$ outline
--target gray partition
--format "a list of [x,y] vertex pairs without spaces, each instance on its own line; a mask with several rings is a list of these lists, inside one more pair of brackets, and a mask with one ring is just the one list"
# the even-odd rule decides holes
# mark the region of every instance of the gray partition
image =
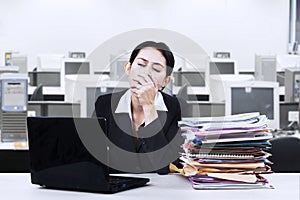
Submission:
[[35,102],[29,101],[28,104],[28,111],[36,111],[36,116],[56,116],[75,117],[80,117],[80,104],[78,103],[70,103],[58,101],[33,101]]
[[185,85],[202,87],[206,86],[205,79],[205,72],[193,71],[176,71],[178,72],[173,72],[174,81],[174,85],[177,86],[181,86]]
[[80,104],[78,103],[57,103],[51,102],[53,103],[49,103],[47,107],[48,109],[48,113],[47,111],[48,116],[67,116],[80,117]]
[[87,87],[86,92],[86,100],[87,110],[86,108],[87,117],[93,116],[92,115],[94,111],[95,107],[94,105],[97,98],[101,95],[108,94],[113,92],[117,92],[128,89],[127,87],[121,88],[123,87],[112,88],[106,87],[108,88],[103,89],[103,87]]
[[225,104],[223,103],[215,103],[199,101],[188,101],[188,105],[192,111],[190,117],[203,117],[220,116],[224,116],[225,114]]
[[38,116],[45,116],[44,112],[43,114],[42,111],[42,105],[36,102],[30,102],[29,100],[27,110],[30,111],[35,111],[35,115]]
[[30,84],[32,86],[36,86],[40,84],[43,84],[43,86],[59,86],[61,85],[60,80],[60,72],[50,72],[42,71],[38,72],[34,71],[36,72],[29,72]]

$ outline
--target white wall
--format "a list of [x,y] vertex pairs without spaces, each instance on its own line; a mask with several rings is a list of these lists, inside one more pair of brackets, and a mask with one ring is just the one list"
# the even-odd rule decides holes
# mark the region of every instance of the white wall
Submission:
[[11,0],[7,1],[1,0],[0,5],[0,65],[4,65],[4,52],[11,50],[18,51],[28,55],[30,68],[33,68],[36,63],[36,55],[48,53],[66,54],[69,50],[91,52],[100,44],[111,37],[126,31],[143,28],[163,28],[178,32],[185,35],[195,41],[211,55],[213,51],[230,51],[233,59],[237,60],[240,71],[254,70],[254,53],[282,54],[287,52],[289,15],[289,1],[285,0],[159,0],[82,0],[78,1],[70,0]]

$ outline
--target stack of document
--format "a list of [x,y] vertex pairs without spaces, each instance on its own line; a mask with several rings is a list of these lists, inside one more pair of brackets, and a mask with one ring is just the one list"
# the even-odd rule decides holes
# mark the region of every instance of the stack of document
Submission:
[[257,112],[220,117],[204,118],[186,118],[179,122],[185,141],[183,145],[184,152],[180,156],[183,165],[183,169],[179,169],[172,165],[173,171],[178,171],[184,175],[189,177],[189,179],[195,189],[220,189],[273,188],[266,179],[260,175],[266,173],[271,173],[270,162],[267,158],[271,155],[264,150],[272,147],[268,140],[273,137],[267,126],[267,117]]

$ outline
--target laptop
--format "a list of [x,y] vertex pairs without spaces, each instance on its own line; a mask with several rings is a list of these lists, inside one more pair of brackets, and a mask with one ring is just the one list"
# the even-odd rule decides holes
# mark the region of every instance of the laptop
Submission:
[[99,135],[99,124],[103,133],[107,133],[106,128],[107,128],[105,118],[83,118],[61,117],[28,117],[27,122],[29,146],[31,180],[32,184],[37,184],[47,188],[69,190],[105,193],[113,193],[121,191],[146,185],[149,180],[148,178],[125,177],[109,175],[109,168],[107,163],[109,161],[108,154],[108,150],[106,141],[99,141],[97,149],[101,155],[107,162],[99,162],[90,152],[82,142],[89,137],[95,141],[93,137]]

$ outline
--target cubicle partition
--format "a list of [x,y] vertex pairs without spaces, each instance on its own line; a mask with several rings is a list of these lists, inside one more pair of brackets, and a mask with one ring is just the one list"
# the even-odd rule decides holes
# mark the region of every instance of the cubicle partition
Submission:
[[85,97],[86,101],[86,115],[87,117],[92,116],[93,113],[95,109],[95,102],[100,95],[108,94],[110,93],[122,91],[127,89],[127,87],[115,87],[117,88],[111,87],[106,87],[108,88],[100,87],[86,87]]
[[76,117],[80,117],[80,103],[74,103],[59,101],[29,101],[28,104],[28,112],[29,112],[36,116],[55,116]]
[[61,83],[60,78],[60,72],[52,72],[42,71],[36,72],[38,71],[34,71],[32,72],[28,72],[29,77],[30,79],[30,83],[29,81],[30,86],[38,86],[39,84],[43,84],[43,86],[55,86],[60,87]]

